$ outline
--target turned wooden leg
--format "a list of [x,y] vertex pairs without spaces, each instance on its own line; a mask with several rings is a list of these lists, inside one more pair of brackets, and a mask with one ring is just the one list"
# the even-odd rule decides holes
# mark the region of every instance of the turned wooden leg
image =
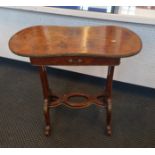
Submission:
[[41,79],[42,87],[44,98],[44,108],[43,106],[45,121],[46,124],[45,129],[45,134],[46,136],[50,135],[51,128],[50,121],[49,106],[48,107],[49,103],[49,98],[51,94],[48,83],[46,68],[45,66],[39,66],[40,78]]
[[107,127],[106,125],[107,131],[107,133],[110,137],[112,134],[112,86],[113,76],[114,70],[114,66],[109,66],[108,68],[108,72],[107,77],[105,91],[106,99],[107,107],[106,105],[107,120]]

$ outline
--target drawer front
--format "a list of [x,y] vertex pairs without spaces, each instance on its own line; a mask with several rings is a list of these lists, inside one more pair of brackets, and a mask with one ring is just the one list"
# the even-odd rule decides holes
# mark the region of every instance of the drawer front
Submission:
[[67,56],[63,57],[48,57],[42,58],[44,57],[40,58],[30,58],[31,63],[35,65],[60,65],[75,66],[79,66],[96,65],[119,65],[120,63],[120,59],[118,58],[109,58],[93,57],[88,57],[72,56]]

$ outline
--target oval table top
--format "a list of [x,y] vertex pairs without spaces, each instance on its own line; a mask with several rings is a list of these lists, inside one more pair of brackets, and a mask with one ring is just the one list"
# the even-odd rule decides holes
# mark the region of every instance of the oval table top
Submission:
[[128,57],[137,54],[141,50],[142,46],[141,40],[138,35],[128,29],[122,27],[116,26],[88,26],[80,27],[44,26],[32,26],[34,27],[29,27],[18,32],[10,39],[9,44],[11,51],[18,55],[29,57],[42,57],[65,56],[93,56],[100,57],[117,58]]

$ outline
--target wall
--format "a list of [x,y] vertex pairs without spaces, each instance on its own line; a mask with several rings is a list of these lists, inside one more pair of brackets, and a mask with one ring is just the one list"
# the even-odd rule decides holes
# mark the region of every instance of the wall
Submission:
[[[82,18],[69,16],[65,16],[52,14],[27,11],[19,10],[12,9],[0,8],[0,28],[1,32],[0,39],[0,52],[2,57],[24,61],[30,61],[26,58],[20,57],[15,55],[11,53],[8,47],[8,42],[10,37],[16,32],[26,27],[34,25],[68,25],[72,26],[93,25],[117,25],[126,27],[132,30],[138,34],[142,39],[143,44],[143,48],[140,54],[133,57],[127,58],[122,59],[120,67],[116,67],[116,71],[113,79],[120,81],[134,84],[139,85],[155,88],[155,25],[147,25],[143,24],[129,23],[113,21],[86,18]],[[105,77],[106,73],[106,67],[57,67],[59,68],[69,70],[100,77]]]

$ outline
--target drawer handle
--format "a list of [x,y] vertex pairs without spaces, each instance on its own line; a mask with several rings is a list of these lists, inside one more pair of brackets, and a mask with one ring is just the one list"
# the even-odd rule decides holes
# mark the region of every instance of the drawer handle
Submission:
[[70,63],[74,63],[72,62],[77,63],[75,62],[80,63],[82,62],[82,59],[73,59],[72,58],[68,59],[69,64]]
[[82,61],[82,59],[78,59],[78,63],[81,63]]
[[69,59],[68,62],[72,63],[73,61],[73,59]]

